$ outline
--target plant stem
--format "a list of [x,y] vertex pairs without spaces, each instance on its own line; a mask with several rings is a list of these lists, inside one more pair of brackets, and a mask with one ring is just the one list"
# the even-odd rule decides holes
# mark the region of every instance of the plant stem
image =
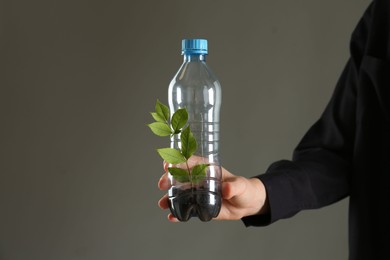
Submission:
[[189,167],[188,160],[187,158],[186,161],[186,165],[188,172],[191,185],[192,188],[193,183],[192,179],[192,175]]

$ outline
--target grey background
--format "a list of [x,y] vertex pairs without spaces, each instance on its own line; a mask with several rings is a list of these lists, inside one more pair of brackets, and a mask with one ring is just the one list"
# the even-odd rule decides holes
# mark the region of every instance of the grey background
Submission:
[[272,161],[291,157],[292,150],[305,132],[321,114],[348,57],[348,39],[369,0],[321,0],[191,1],[186,0],[174,1],[15,1],[0,1],[0,221],[0,260],[23,259],[227,259],[347,259],[347,200],[319,210],[301,212],[295,217],[264,228],[245,228],[240,221],[215,222],[203,223],[194,219],[187,223],[171,224],[166,219],[167,213],[157,208],[157,200],[164,194],[155,186],[162,172],[161,161],[154,149],[167,145],[167,140],[153,136],[144,124],[151,122],[150,113],[157,97],[166,103],[169,82],[181,64],[180,41],[186,37],[203,37],[209,40],[210,53],[208,63],[220,80],[223,90],[221,153],[224,166],[234,173],[248,177],[264,172]]

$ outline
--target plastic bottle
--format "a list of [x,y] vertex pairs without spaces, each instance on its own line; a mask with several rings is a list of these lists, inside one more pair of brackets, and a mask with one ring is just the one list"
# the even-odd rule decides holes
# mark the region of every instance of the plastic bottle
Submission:
[[[220,210],[222,201],[221,194],[221,180],[222,176],[219,155],[219,139],[221,95],[221,85],[206,63],[206,56],[208,53],[208,42],[204,39],[184,39],[182,42],[182,54],[185,58],[183,63],[169,85],[168,99],[171,115],[178,109],[182,108],[186,108],[189,114],[188,122],[196,140],[198,145],[197,149],[193,156],[189,161],[196,164],[204,163],[211,164],[206,170],[206,176],[201,182],[196,184],[190,183],[181,183],[176,180],[170,175],[169,176],[172,186],[168,192],[170,208],[173,215],[180,221],[186,221],[192,217],[196,216],[203,221],[209,221],[218,215]],[[171,148],[177,149],[181,146],[179,137],[171,137]]]

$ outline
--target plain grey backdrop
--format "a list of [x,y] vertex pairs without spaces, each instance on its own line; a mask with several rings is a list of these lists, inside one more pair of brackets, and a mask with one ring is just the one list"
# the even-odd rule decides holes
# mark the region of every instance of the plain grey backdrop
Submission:
[[158,209],[157,201],[165,193],[157,189],[157,182],[163,172],[162,163],[154,149],[167,146],[168,140],[154,136],[145,125],[152,121],[150,114],[157,98],[166,103],[169,82],[181,64],[180,47],[182,38],[201,37],[209,40],[208,63],[220,80],[223,91],[221,122],[221,155],[224,167],[236,174],[248,177],[262,173],[273,161],[291,158],[291,152],[306,131],[320,115],[327,103],[348,56],[349,39],[352,31],[370,1],[366,0],[269,0],[227,1],[220,0],[112,1],[52,1],[2,0],[0,4],[0,260],[135,259],[223,259],[227,260],[246,259],[286,260],[291,259],[347,259],[347,199],[320,210],[301,212],[292,219],[282,220],[263,228],[247,228],[239,221],[203,223],[194,219],[186,223],[172,224],[165,219],[168,212]]

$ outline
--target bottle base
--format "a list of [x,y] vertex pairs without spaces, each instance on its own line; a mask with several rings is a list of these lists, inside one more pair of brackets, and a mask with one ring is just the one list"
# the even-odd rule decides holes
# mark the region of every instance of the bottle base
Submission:
[[201,221],[205,222],[209,221],[218,216],[222,203],[222,199],[220,194],[199,188],[193,188],[189,189],[178,191],[175,197],[169,197],[169,206],[172,213],[179,221],[184,222],[188,221],[192,217],[198,217]]

